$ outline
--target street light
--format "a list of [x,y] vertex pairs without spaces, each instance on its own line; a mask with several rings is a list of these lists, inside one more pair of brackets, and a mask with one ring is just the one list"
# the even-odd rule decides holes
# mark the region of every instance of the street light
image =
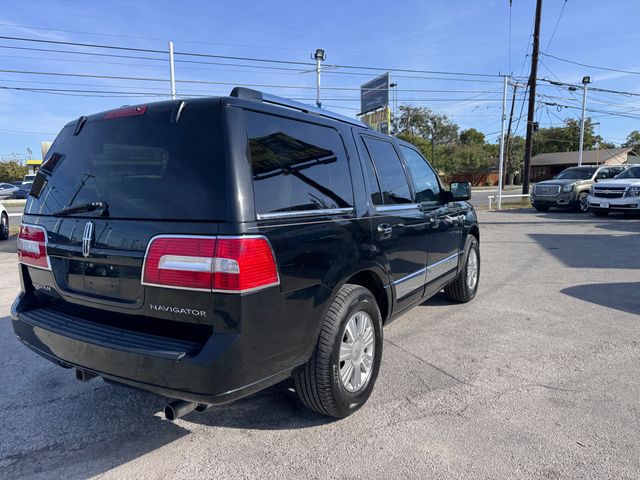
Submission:
[[316,101],[316,105],[319,109],[321,106],[320,98],[321,70],[321,62],[326,59],[326,55],[324,49],[317,49],[315,53],[311,56],[316,60],[316,66],[317,88]]
[[582,80],[583,88],[582,110],[580,126],[580,134],[579,151],[578,166],[582,166],[583,152],[584,133],[585,121],[586,102],[587,92],[587,85],[592,82],[590,76],[584,76]]

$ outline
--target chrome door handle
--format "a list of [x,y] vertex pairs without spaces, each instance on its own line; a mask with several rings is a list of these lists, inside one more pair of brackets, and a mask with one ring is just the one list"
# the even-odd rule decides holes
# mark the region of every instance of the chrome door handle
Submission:
[[430,225],[435,228],[437,228],[440,224],[440,218],[438,217],[433,216],[429,218]]
[[379,224],[377,228],[380,238],[384,239],[389,238],[392,234],[393,227],[389,224]]

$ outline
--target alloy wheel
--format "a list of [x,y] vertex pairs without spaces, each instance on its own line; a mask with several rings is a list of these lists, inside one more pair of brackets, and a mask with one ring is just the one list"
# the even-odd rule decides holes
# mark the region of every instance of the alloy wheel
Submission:
[[478,256],[477,252],[473,247],[469,251],[467,262],[467,285],[470,290],[473,290],[476,286],[478,279]]
[[353,393],[363,389],[367,384],[373,370],[373,366],[375,350],[375,339],[373,322],[369,314],[363,311],[358,311],[351,316],[345,325],[340,346],[339,367],[340,380],[346,390]]

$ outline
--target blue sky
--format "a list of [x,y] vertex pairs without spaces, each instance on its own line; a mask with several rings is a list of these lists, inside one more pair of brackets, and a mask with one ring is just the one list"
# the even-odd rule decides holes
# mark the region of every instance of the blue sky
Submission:
[[[176,52],[200,53],[306,62],[317,47],[327,50],[327,64],[380,67],[379,72],[330,68],[323,75],[323,102],[329,109],[352,116],[358,112],[358,86],[388,68],[474,73],[527,75],[535,0],[513,0],[511,11],[511,46],[509,50],[509,0],[350,1],[298,2],[276,1],[149,1],[97,0],[15,1],[5,1],[0,15],[0,35],[27,38],[166,50],[168,40],[174,40]],[[2,70],[145,78],[156,81],[71,77],[0,72],[0,95],[0,159],[17,152],[25,158],[29,147],[40,158],[40,141],[53,139],[63,125],[81,115],[125,105],[150,102],[169,92],[169,70],[165,55],[104,50],[1,39],[0,46],[49,49],[153,57],[145,60],[2,48]],[[640,16],[640,3],[623,0],[568,0],[556,32],[550,41],[565,0],[544,0],[541,42],[542,51],[558,57],[592,65],[640,71],[636,49],[640,36],[632,21]],[[494,141],[500,128],[500,78],[394,73],[391,78],[399,84],[398,102],[423,105],[448,115],[462,128],[476,127]],[[264,64],[293,70],[257,69],[257,63],[179,56],[175,60],[191,60],[239,65],[199,64],[176,61],[177,90],[180,95],[226,95],[236,83],[268,85],[259,89],[314,103],[315,74],[303,66]],[[589,105],[604,112],[625,111],[628,117],[593,112],[599,133],[607,140],[621,144],[629,131],[640,128],[640,116],[629,112],[640,107],[640,97],[592,92]],[[538,76],[577,84],[584,75],[591,76],[595,87],[640,93],[640,76],[582,67],[543,56]],[[579,116],[579,109],[560,109],[539,104],[537,119],[543,126],[560,125],[563,118]],[[547,84],[539,89],[542,101],[580,106],[580,95]],[[94,97],[18,90],[14,88],[37,88],[129,92],[136,95],[93,93]],[[186,81],[219,82],[212,83],[182,83]],[[524,118],[517,133],[524,132]],[[520,94],[515,117],[520,113]]]

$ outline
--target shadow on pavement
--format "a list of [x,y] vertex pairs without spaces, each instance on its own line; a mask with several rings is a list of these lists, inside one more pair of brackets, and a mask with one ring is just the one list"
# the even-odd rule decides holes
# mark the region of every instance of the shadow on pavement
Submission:
[[194,412],[182,418],[187,422],[208,426],[239,429],[278,430],[298,429],[314,427],[327,424],[337,420],[317,414],[302,405],[297,396],[289,387],[289,382],[285,381],[268,389],[232,403],[211,407],[203,412]]
[[597,228],[619,232],[629,232],[640,233],[640,222],[628,221],[620,221],[613,223],[606,223],[601,225],[597,225]]
[[588,302],[614,309],[635,314],[640,316],[640,282],[629,282],[625,283],[615,283],[580,285],[563,289],[560,293]]
[[608,234],[596,235],[564,234],[539,234],[535,233],[527,235],[568,267],[575,268],[603,268],[640,269],[640,256],[638,252],[640,245],[640,237],[633,235],[624,235],[620,236]]
[[0,241],[0,253],[17,253],[17,235],[15,234],[9,237],[6,241]]

